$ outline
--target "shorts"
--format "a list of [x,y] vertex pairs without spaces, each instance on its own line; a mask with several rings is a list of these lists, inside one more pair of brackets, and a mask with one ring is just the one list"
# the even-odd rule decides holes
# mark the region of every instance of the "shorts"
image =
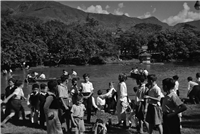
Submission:
[[72,131],[75,132],[75,131],[84,132],[85,131],[84,120],[83,119],[75,118],[74,119],[74,120],[77,126],[76,127],[72,127]]

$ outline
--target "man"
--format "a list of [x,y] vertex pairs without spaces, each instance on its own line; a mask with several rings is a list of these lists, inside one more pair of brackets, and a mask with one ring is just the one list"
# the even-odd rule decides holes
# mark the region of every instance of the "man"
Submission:
[[67,129],[69,132],[70,128],[70,112],[71,102],[72,104],[70,97],[69,98],[69,93],[67,85],[68,83],[69,75],[62,75],[61,78],[61,83],[62,84],[58,85],[58,90],[59,96],[61,103],[61,108],[59,110],[59,118],[61,123],[62,123],[66,120]]

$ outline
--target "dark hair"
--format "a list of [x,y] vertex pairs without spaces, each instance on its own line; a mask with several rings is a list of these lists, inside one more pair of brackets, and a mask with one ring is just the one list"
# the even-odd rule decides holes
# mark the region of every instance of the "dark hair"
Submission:
[[36,83],[32,85],[32,90],[34,90],[36,88],[40,89],[39,88],[39,84]]
[[192,77],[188,77],[187,79],[188,81],[192,81],[194,79]]
[[58,84],[56,80],[51,80],[47,83],[49,90],[50,91],[56,93],[57,93],[57,88]]
[[200,73],[196,73],[196,77],[199,78],[200,77]]
[[13,81],[11,82],[15,83],[15,79],[14,78],[10,78],[9,80],[8,78],[8,82]]
[[21,80],[16,80],[15,82],[15,86],[18,87],[22,85],[23,83],[23,81]]
[[175,80],[171,78],[167,78],[162,81],[163,87],[167,87],[163,89],[166,91],[168,91],[174,88],[175,84]]
[[157,79],[156,75],[155,74],[151,74],[147,76],[147,79],[152,81],[156,81]]
[[83,73],[83,78],[89,77],[89,74],[85,73],[84,75]]
[[142,82],[144,82],[146,78],[145,77],[144,75],[140,75],[139,77],[139,81]]
[[43,83],[41,85],[40,83],[40,88],[42,89],[46,89],[45,88],[47,85]]
[[133,88],[134,92],[137,92],[138,88],[139,87],[135,87]]
[[97,92],[98,95],[101,95],[102,93],[101,89],[100,91],[99,89]]
[[77,78],[73,78],[72,81],[73,84],[76,80],[77,81],[79,80]]
[[62,75],[60,78],[62,83],[63,82],[65,82],[68,78],[69,80],[69,75]]
[[177,75],[173,76],[174,81],[175,80],[178,80],[179,79],[178,75]]
[[80,95],[78,95],[76,101],[77,99],[77,102],[82,100],[83,97]]
[[125,73],[123,73],[119,74],[119,78],[118,76],[120,82],[127,80],[127,77]]

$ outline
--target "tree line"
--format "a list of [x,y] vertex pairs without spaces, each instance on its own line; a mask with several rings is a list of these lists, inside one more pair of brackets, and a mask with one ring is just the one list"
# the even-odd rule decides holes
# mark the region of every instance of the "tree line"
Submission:
[[13,16],[6,14],[2,14],[1,27],[1,63],[2,69],[8,67],[18,67],[24,62],[28,63],[30,66],[45,65],[51,66],[62,64],[74,64],[78,65],[93,64],[101,64],[106,63],[106,59],[111,57],[116,58],[125,58],[129,59],[133,58],[137,58],[141,51],[141,47],[144,45],[148,45],[148,51],[152,53],[160,53],[160,60],[164,61],[177,60],[190,60],[199,61],[197,54],[200,54],[200,31],[196,31],[191,25],[184,25],[180,30],[167,29],[163,29],[160,25],[144,23],[138,24],[125,31],[119,27],[113,30],[99,24],[98,21],[93,18],[87,17],[85,22],[79,22],[79,21],[68,24],[55,20],[47,21],[45,22],[37,17],[23,16]]

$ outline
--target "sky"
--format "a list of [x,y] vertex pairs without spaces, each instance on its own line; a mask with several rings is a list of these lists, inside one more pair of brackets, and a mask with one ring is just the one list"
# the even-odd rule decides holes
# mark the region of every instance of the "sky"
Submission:
[[146,18],[153,16],[160,20],[161,21],[166,23],[172,26],[178,23],[192,21],[196,20],[200,20],[200,10],[195,10],[194,6],[196,2],[195,0],[185,1],[179,1],[181,0],[173,1],[122,1],[112,1],[114,0],[108,1],[79,1],[73,0],[75,1],[58,1],[61,3],[80,10],[87,12],[104,14],[108,14],[110,13],[116,15],[125,15],[129,17]]

